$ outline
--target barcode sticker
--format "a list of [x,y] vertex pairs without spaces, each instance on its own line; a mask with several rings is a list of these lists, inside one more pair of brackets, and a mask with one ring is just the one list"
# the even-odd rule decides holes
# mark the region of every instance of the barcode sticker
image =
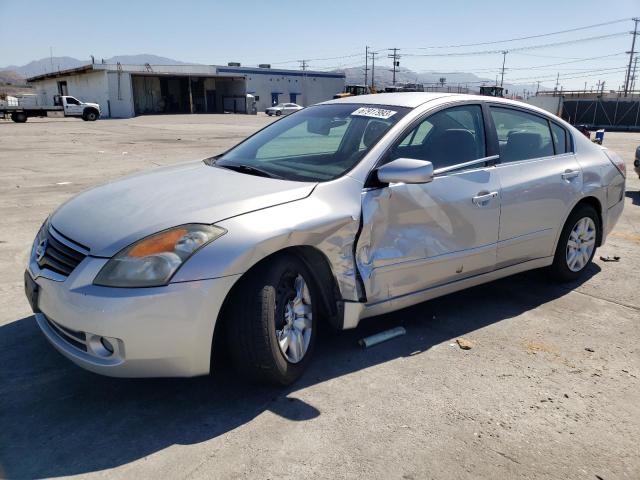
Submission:
[[387,119],[398,113],[395,111],[380,108],[370,107],[361,107],[350,114],[353,116],[361,116],[382,119]]

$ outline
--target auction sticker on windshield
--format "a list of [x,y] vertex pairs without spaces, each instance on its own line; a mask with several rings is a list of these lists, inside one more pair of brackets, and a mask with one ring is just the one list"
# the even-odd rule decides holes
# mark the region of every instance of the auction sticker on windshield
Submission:
[[353,116],[362,116],[381,119],[388,119],[398,112],[390,110],[380,108],[370,107],[361,107],[350,114]]

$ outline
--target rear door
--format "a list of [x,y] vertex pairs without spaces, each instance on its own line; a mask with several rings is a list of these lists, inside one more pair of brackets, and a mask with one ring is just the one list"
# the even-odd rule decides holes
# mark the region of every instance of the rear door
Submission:
[[492,162],[498,157],[490,157],[487,150],[483,113],[480,104],[466,104],[443,109],[424,118],[403,135],[384,160],[389,161],[399,158],[410,158],[432,161],[435,171],[434,181],[426,184],[391,184],[387,186],[365,189],[362,196],[363,223],[357,246],[357,263],[365,288],[368,302],[373,303],[408,294],[490,271],[495,267],[500,210],[499,183]]
[[536,113],[523,109],[493,105],[490,110],[500,152],[500,162],[496,168],[500,182],[502,195],[499,238],[497,256],[497,268],[553,255],[556,238],[570,208],[573,204],[582,187],[582,172],[574,154],[570,135],[562,126]]

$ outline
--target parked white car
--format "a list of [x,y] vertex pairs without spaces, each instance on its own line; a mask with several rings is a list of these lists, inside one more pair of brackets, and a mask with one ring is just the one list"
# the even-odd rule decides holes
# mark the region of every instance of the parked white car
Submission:
[[602,245],[624,210],[625,162],[613,152],[591,142],[572,126],[543,110],[517,102],[492,97],[427,93],[385,93],[328,101],[276,121],[223,154],[201,161],[157,169],[84,191],[58,208],[45,222],[35,239],[25,277],[25,290],[41,330],[55,348],[78,365],[98,373],[123,377],[190,376],[210,373],[213,346],[225,342],[239,371],[252,378],[284,385],[297,380],[310,361],[320,321],[341,329],[355,328],[360,320],[523,271],[543,267],[557,280],[574,280],[585,273],[598,246]]
[[288,115],[295,112],[303,109],[303,107],[294,103],[281,103],[272,107],[268,107],[265,111],[265,113],[270,116],[274,115],[279,116],[284,115]]

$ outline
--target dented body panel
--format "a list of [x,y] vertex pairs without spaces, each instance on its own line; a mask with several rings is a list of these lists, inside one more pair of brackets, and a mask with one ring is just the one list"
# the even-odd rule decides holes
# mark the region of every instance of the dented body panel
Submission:
[[[493,270],[495,263],[499,221],[499,185],[494,166],[436,177],[432,183],[414,185],[393,184],[388,187],[366,191],[362,194],[363,225],[357,248],[357,261],[367,292],[367,301],[373,303]],[[496,192],[495,196],[478,206],[471,201],[474,196]]]

